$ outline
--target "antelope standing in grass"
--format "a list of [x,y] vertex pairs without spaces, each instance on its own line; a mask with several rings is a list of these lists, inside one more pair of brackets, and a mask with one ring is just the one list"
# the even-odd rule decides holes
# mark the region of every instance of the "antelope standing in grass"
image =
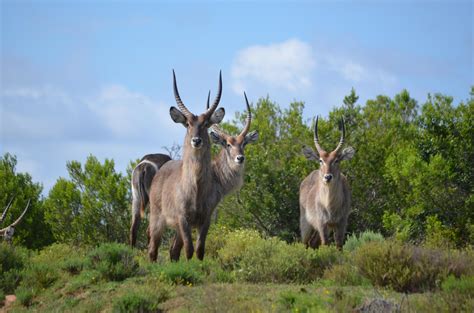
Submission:
[[221,122],[225,113],[223,108],[216,110],[220,100],[222,89],[222,80],[220,75],[217,95],[212,106],[200,115],[195,115],[189,111],[180,98],[176,83],[176,79],[173,71],[173,79],[174,93],[179,110],[174,107],[170,108],[170,115],[174,122],[182,124],[187,129],[183,147],[183,160],[168,160],[156,173],[152,181],[149,194],[150,206],[149,244],[148,251],[149,257],[152,261],[156,261],[158,250],[163,232],[167,226],[175,228],[180,235],[181,242],[174,243],[184,245],[187,259],[192,258],[194,251],[192,239],[191,227],[197,227],[199,232],[196,247],[196,254],[199,259],[203,259],[204,253],[204,245],[211,217],[211,207],[209,203],[209,196],[212,191],[211,145],[208,133],[208,127]]
[[[12,223],[6,227],[0,229],[0,236],[4,237],[4,240],[10,243],[11,243],[16,225],[18,225],[26,213],[28,209],[30,204],[30,200],[29,200],[25,208],[19,217]],[[0,218],[0,225],[2,224],[6,217],[7,213],[11,206],[13,202],[13,198],[12,198],[6,207]]]
[[137,235],[140,223],[145,214],[145,208],[149,202],[149,194],[152,181],[156,173],[163,164],[172,159],[169,155],[161,154],[148,154],[143,157],[132,172],[132,179],[131,183],[132,193],[132,219],[130,231],[130,243],[132,247],[136,245]]
[[[247,144],[254,143],[258,138],[258,131],[249,132],[251,123],[251,111],[246,94],[243,93],[246,101],[247,113],[246,124],[238,136],[232,136],[226,133],[216,125],[211,126],[211,138],[213,142],[222,146],[220,153],[212,161],[212,174],[213,178],[212,187],[212,193],[210,194],[208,203],[210,206],[211,214],[217,206],[224,196],[241,187],[243,183],[245,154],[244,149]],[[180,252],[182,247],[180,233],[177,233],[170,250],[170,258],[173,260],[178,260],[180,256]]]
[[329,230],[333,229],[336,245],[340,250],[343,246],[348,217],[350,212],[351,198],[351,192],[346,177],[340,172],[339,165],[341,161],[351,159],[354,155],[355,151],[351,146],[341,151],[341,148],[344,142],[345,130],[344,119],[341,120],[342,132],[339,143],[335,150],[331,152],[327,152],[320,147],[318,136],[318,119],[317,117],[314,130],[314,143],[317,150],[317,154],[310,148],[306,148],[302,151],[308,160],[317,160],[320,164],[320,168],[309,174],[303,181],[300,186],[300,226],[302,241],[307,247],[317,248],[321,244],[326,245],[328,242]]

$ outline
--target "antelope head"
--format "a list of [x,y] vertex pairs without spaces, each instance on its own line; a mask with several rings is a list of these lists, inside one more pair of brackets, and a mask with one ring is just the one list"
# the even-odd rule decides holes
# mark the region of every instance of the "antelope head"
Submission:
[[[208,106],[207,110],[203,113],[199,115],[195,115],[185,106],[180,97],[177,86],[175,73],[173,69],[173,81],[174,93],[178,108],[174,107],[170,107],[170,115],[175,123],[181,123],[187,130],[185,141],[186,146],[187,140],[193,149],[200,149],[205,141],[208,141],[208,128],[214,124],[217,124],[221,122],[225,114],[225,112],[223,108],[216,109],[220,101],[222,90],[222,78],[220,72],[219,79],[218,91],[214,101],[211,107]],[[208,97],[208,104],[209,102],[209,95]]]
[[345,125],[343,117],[341,120],[341,127],[342,133],[338,144],[334,151],[328,152],[323,149],[319,144],[318,131],[318,118],[317,116],[314,131],[314,142],[317,152],[310,148],[306,147],[303,149],[303,153],[307,159],[319,161],[320,165],[319,174],[323,183],[329,185],[333,181],[339,181],[340,174],[340,170],[339,166],[341,161],[352,159],[355,153],[354,148],[350,147],[340,150],[344,142],[345,134]]
[[243,165],[245,158],[244,153],[244,149],[247,144],[256,142],[258,138],[258,132],[256,131],[249,132],[251,121],[251,112],[249,103],[246,95],[244,91],[244,93],[247,109],[247,114],[246,123],[240,134],[236,136],[232,136],[228,134],[216,125],[213,125],[211,129],[211,138],[213,142],[222,146],[225,152],[228,159],[233,160],[236,165]]

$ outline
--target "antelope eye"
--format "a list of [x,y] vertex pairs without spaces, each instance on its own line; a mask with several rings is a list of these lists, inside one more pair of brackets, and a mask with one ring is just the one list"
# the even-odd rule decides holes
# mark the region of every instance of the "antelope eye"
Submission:
[[227,144],[227,147],[230,148],[232,146],[229,144]]
[[321,163],[322,165],[323,161],[322,159],[321,159],[319,159],[319,163]]

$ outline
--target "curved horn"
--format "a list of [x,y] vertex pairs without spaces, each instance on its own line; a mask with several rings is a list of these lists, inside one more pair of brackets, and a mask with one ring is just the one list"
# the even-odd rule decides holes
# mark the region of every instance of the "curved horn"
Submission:
[[[222,79],[221,72],[220,70],[219,77],[219,82],[217,94],[213,104],[209,109],[209,106],[207,110],[204,114],[206,119],[210,117],[214,112],[219,104],[222,92]],[[209,99],[208,102],[209,104]]]
[[315,124],[314,133],[314,143],[316,148],[319,154],[322,151],[324,151],[320,145],[319,143],[318,132],[318,116],[317,116]]
[[9,227],[14,227],[21,221],[23,217],[26,213],[29,207],[31,199],[30,201],[29,199],[27,205],[22,213],[17,219],[17,220],[8,226],[2,229],[0,229],[0,233],[2,233],[6,231]]
[[193,115],[187,108],[182,101],[179,94],[177,86],[175,72],[173,68],[173,85],[175,98],[177,103],[178,107],[181,111],[186,117],[192,117]]
[[245,92],[244,91],[244,95],[246,103],[247,109],[247,113],[246,124],[244,128],[239,135],[241,137],[245,137],[248,132],[249,131],[252,117],[251,114],[250,106]]
[[9,209],[10,208],[13,201],[15,197],[12,197],[12,198],[5,209],[0,218],[0,222],[1,224],[4,220]]
[[333,151],[337,152],[342,146],[344,142],[345,136],[345,124],[344,117],[342,117],[341,120],[341,124],[342,132],[339,143],[335,150]]

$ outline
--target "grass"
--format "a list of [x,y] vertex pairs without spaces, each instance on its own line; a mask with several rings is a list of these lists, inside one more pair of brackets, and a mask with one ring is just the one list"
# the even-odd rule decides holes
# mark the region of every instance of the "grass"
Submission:
[[[249,311],[272,312],[349,312],[370,304],[376,299],[389,302],[404,312],[468,312],[474,309],[474,260],[472,251],[446,250],[435,250],[382,239],[376,234],[361,235],[352,239],[351,248],[341,252],[332,247],[324,247],[318,250],[306,250],[301,244],[288,244],[276,238],[263,238],[255,231],[228,231],[225,237],[210,237],[210,252],[204,261],[192,260],[172,263],[167,259],[165,250],[159,262],[150,264],[144,251],[134,250],[119,244],[103,244],[94,248],[54,245],[36,253],[31,253],[26,261],[20,266],[8,268],[18,272],[19,278],[14,291],[18,300],[8,309],[13,312],[156,312],[163,310],[174,312],[245,312]],[[14,255],[5,249],[3,255]]]

